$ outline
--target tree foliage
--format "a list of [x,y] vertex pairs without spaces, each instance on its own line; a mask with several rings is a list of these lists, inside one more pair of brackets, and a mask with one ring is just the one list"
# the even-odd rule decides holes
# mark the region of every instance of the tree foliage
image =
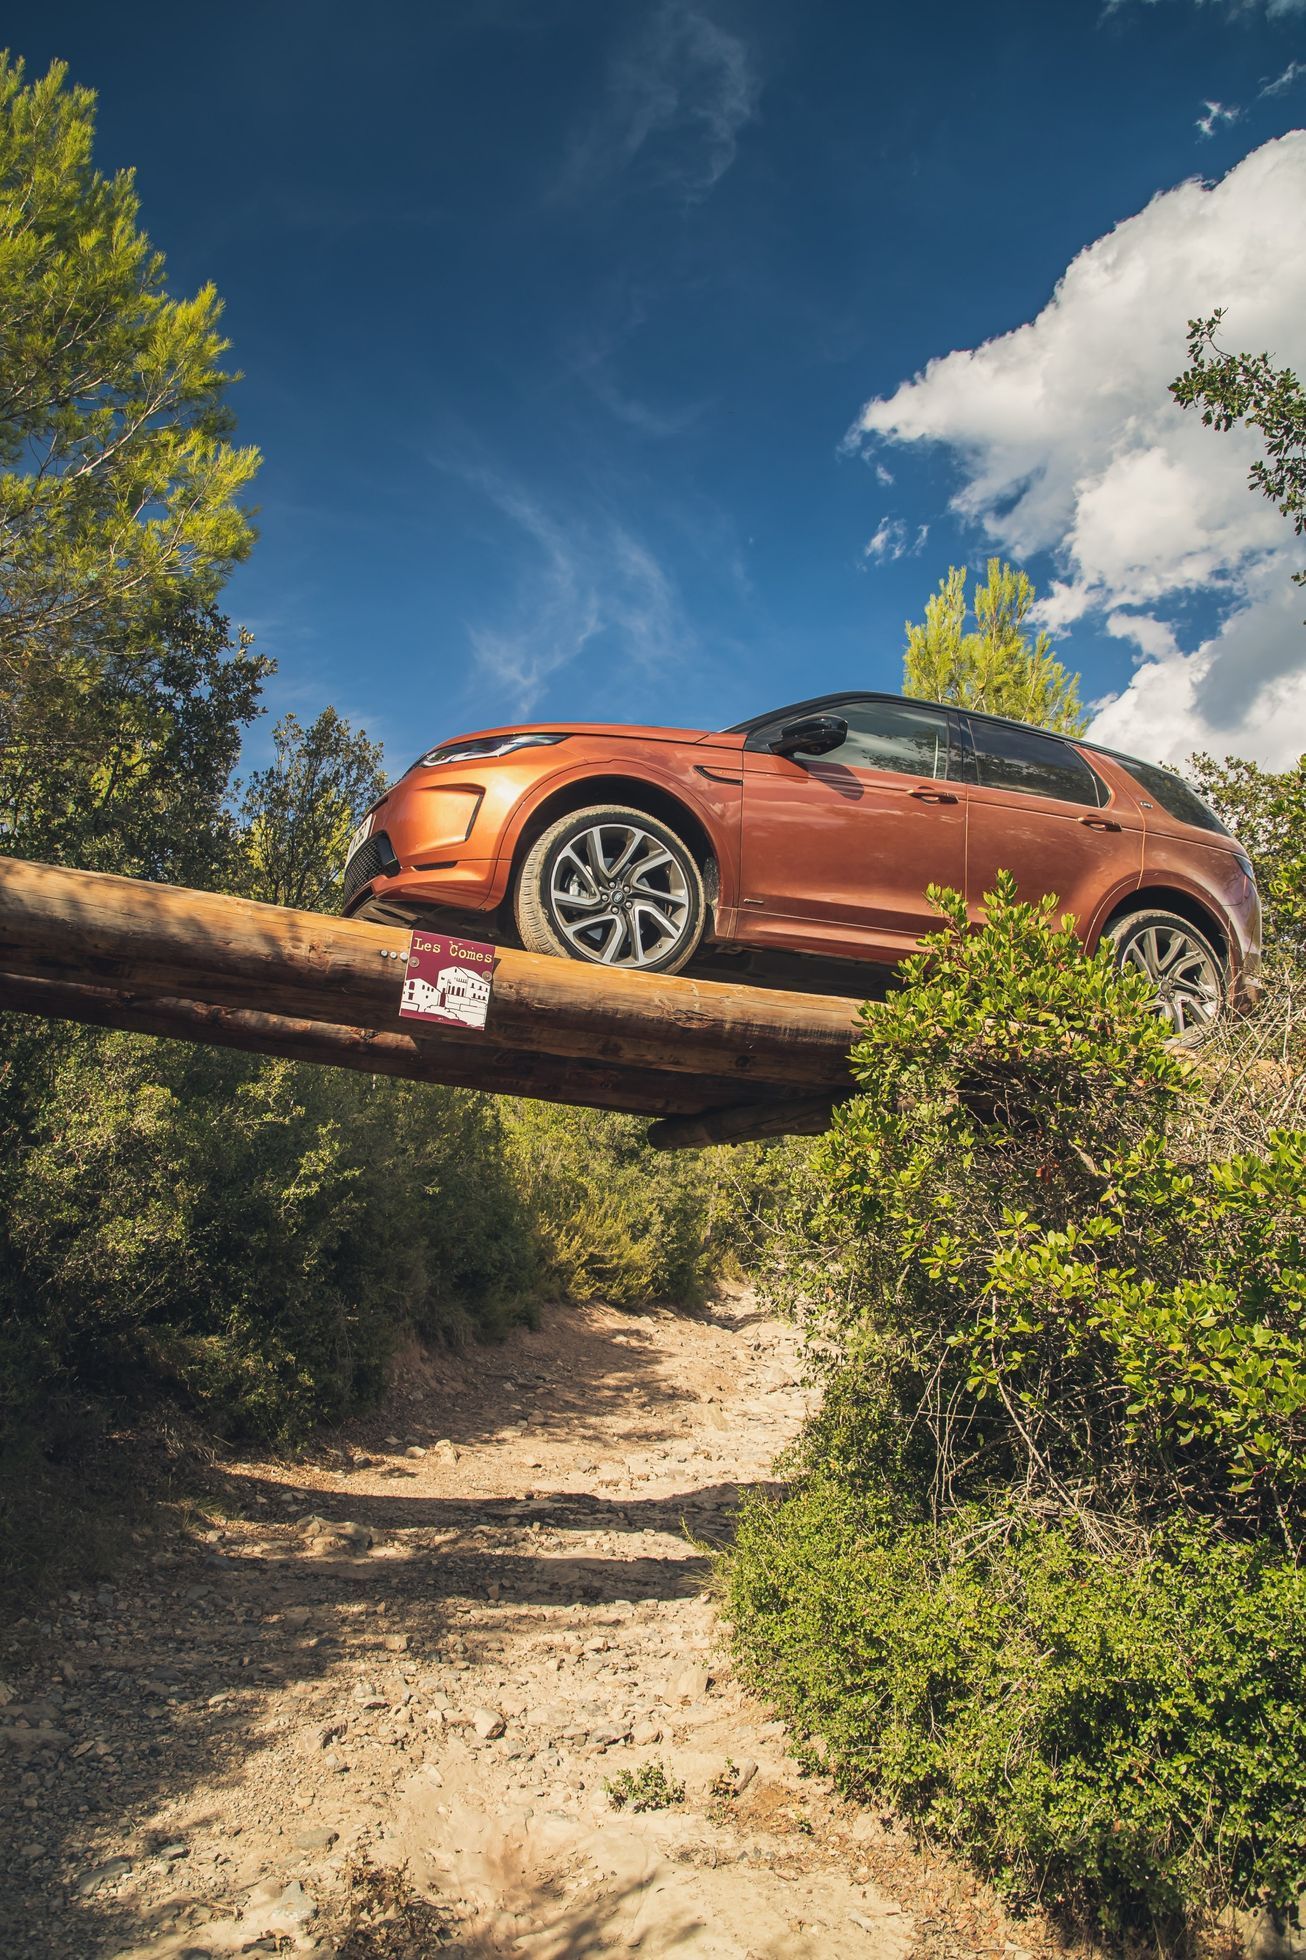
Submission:
[[0,489],[0,735],[18,696],[38,683],[50,661],[127,659],[140,644],[153,645],[183,602],[201,609],[211,605],[230,567],[247,554],[253,533],[239,499],[258,467],[257,452],[232,446],[218,297],[208,285],[191,299],[172,299],[166,290],[164,260],[138,226],[138,200],[130,170],[105,179],[92,165],[95,95],[69,83],[62,63],[29,85],[22,64],[0,56]]
[[[1189,366],[1171,385],[1171,393],[1183,408],[1201,404],[1203,424],[1225,433],[1239,424],[1260,433],[1266,455],[1251,462],[1248,487],[1260,490],[1291,522],[1296,536],[1306,534],[1306,391],[1291,369],[1276,367],[1269,353],[1251,354],[1223,349],[1216,340],[1224,318],[1224,309],[1217,309],[1211,316],[1188,321]],[[1306,583],[1306,569],[1293,574],[1295,583]]]
[[907,643],[904,658],[904,692],[914,697],[950,703],[1035,724],[1073,735],[1082,733],[1087,721],[1078,699],[1078,677],[1067,673],[1052,653],[1049,636],[1040,629],[1031,639],[1028,622],[1036,593],[1026,573],[994,558],[988,562],[986,583],[976,586],[973,604],[974,625],[968,631],[967,569],[950,567],[937,592],[926,602],[924,623],[906,625]]
[[859,1088],[794,1184],[799,1223],[779,1249],[788,1295],[806,1320],[824,1399],[788,1460],[789,1488],[746,1505],[726,1584],[742,1667],[852,1795],[902,1806],[1012,1892],[1087,1916],[1124,1950],[1138,1933],[1171,1950],[1225,1903],[1291,1909],[1306,1881],[1299,1681],[1303,1649],[1302,1519],[1306,1500],[1306,1064],[1297,984],[1283,961],[1287,1007],[1220,1030],[1199,1054],[1174,1052],[1141,976],[1115,969],[1108,947],[1088,956],[1051,900],[1021,906],[1004,874],[975,933],[957,894],[935,893],[944,922],[888,1001],[867,1008],[853,1060]]
[[237,822],[229,806],[230,779],[244,731],[260,713],[260,688],[273,663],[255,654],[245,634],[232,645],[227,621],[215,610],[184,607],[158,623],[128,652],[59,660],[13,704],[9,741],[0,751],[0,836],[5,850],[14,855],[210,888],[240,883],[242,856]]
[[1251,855],[1263,903],[1267,945],[1273,948],[1306,949],[1306,754],[1286,770],[1274,773],[1247,759],[1229,756],[1219,763],[1206,753],[1190,757],[1186,773]]
[[313,910],[332,910],[338,897],[350,833],[361,814],[380,795],[385,783],[382,748],[328,707],[305,729],[292,712],[275,725],[273,763],[250,777],[240,804],[250,895],[267,903]]

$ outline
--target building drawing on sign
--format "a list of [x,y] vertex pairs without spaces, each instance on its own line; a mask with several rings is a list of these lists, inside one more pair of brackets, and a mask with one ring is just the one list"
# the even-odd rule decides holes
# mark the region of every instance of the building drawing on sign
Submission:
[[490,991],[490,980],[468,968],[450,965],[440,971],[433,982],[410,975],[405,982],[404,1006],[412,1011],[446,1016],[460,1021],[471,1027],[485,1027]]

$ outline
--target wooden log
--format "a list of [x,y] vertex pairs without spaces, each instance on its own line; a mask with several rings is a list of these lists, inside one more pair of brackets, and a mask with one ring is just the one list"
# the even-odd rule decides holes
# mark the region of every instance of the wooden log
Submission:
[[738,1089],[734,1083],[501,1050],[433,1049],[418,1035],[317,1022],[185,999],[58,981],[34,979],[0,972],[0,1009],[413,1080],[644,1115],[691,1115]]
[[787,1103],[769,1101],[711,1109],[698,1113],[668,1116],[651,1124],[646,1140],[657,1149],[671,1150],[767,1140],[787,1135],[817,1135],[828,1129],[836,1103],[827,1097],[795,1099]]
[[[402,1031],[398,1009],[408,934],[400,929],[268,906],[239,898],[0,858],[0,964],[15,974],[137,989],[343,1025]],[[440,1043],[466,1052],[493,1046],[720,1079],[739,1084],[781,1084],[836,1091],[849,1083],[848,1050],[855,1033],[855,1005],[847,1000],[597,967],[504,949],[498,953],[487,1033],[441,1030]]]

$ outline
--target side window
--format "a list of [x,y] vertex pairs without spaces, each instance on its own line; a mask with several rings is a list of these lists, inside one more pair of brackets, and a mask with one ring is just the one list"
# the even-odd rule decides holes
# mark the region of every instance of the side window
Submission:
[[971,717],[970,725],[974,747],[978,783],[982,786],[1037,795],[1083,805],[1097,806],[1102,799],[1100,781],[1081,756],[1067,743],[1028,729],[985,722]]
[[1121,758],[1126,767],[1137,781],[1155,800],[1167,814],[1178,821],[1227,836],[1231,834],[1215,814],[1185,780],[1169,769],[1130,758]]
[[946,716],[936,710],[920,708],[890,700],[869,700],[844,703],[833,709],[848,721],[848,733],[845,743],[831,753],[828,761],[850,767],[929,777],[945,777],[948,772],[949,731]]

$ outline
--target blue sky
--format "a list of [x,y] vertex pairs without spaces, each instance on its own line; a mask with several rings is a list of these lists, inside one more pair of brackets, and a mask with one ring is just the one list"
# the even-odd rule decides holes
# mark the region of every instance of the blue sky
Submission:
[[1107,707],[1103,731],[1150,753],[1184,753],[1196,739],[1277,759],[1306,743],[1306,604],[1287,585],[1287,526],[1243,488],[1247,456],[1165,403],[1190,312],[1228,305],[1232,330],[1306,366],[1306,140],[1274,142],[1306,120],[1306,0],[1140,0],[910,5],[466,0],[430,5],[230,4],[219,13],[137,0],[126,10],[48,0],[10,11],[7,39],[36,70],[57,54],[100,96],[99,163],[136,166],[145,222],[179,291],[215,281],[244,380],[234,394],[241,438],[262,448],[260,543],[228,588],[228,607],[280,664],[270,704],[308,714],[330,700],[383,739],[396,766],[436,737],[509,719],[614,719],[714,726],[825,688],[898,685],[904,628],[950,563],[1017,555],[1046,595],[1060,653]]

